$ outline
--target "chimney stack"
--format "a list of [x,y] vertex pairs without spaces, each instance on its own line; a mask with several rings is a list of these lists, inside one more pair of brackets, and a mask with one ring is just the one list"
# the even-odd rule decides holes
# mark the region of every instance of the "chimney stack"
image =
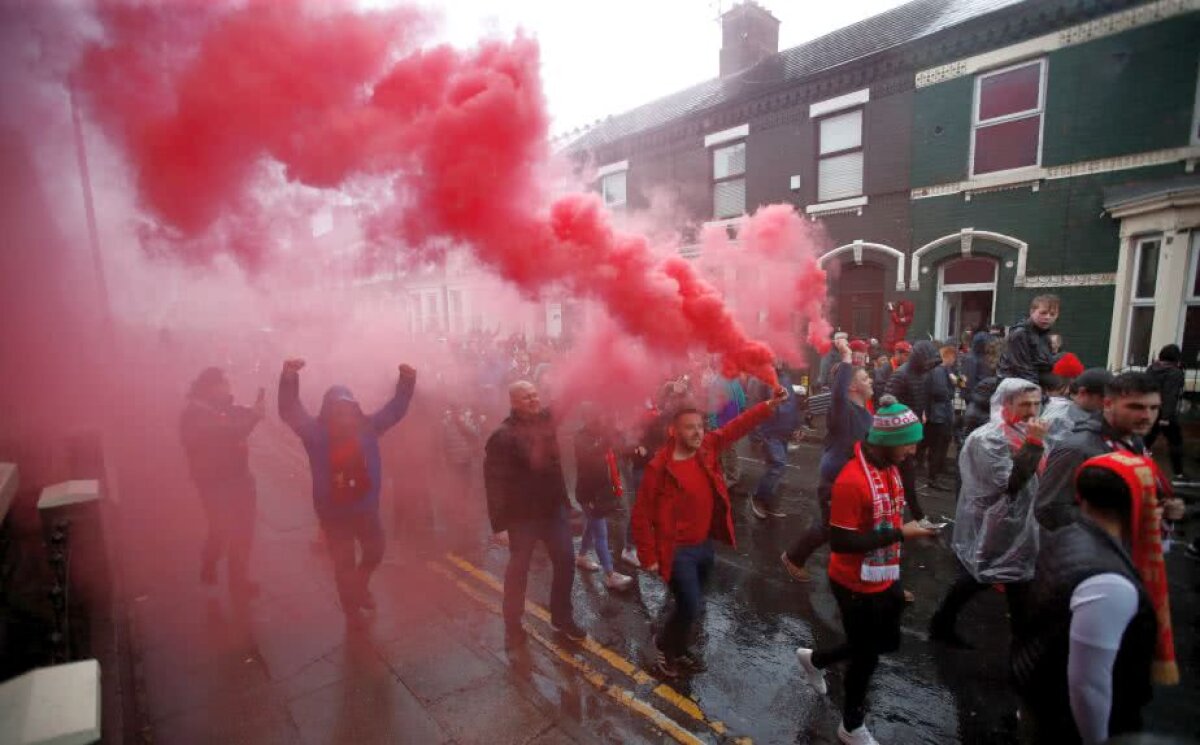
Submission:
[[722,47],[720,51],[720,77],[726,77],[751,67],[766,58],[778,52],[780,22],[767,10],[752,0],[745,0],[721,15],[722,31]]

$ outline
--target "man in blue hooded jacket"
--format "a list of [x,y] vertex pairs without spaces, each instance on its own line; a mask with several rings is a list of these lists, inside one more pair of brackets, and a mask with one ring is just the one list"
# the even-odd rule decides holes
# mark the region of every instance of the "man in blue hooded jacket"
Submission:
[[[382,561],[384,537],[379,515],[381,472],[379,437],[405,416],[415,387],[416,371],[408,365],[399,366],[399,377],[393,398],[375,413],[366,416],[350,391],[343,386],[332,386],[324,395],[319,415],[315,419],[306,411],[299,397],[299,371],[306,365],[303,359],[289,359],[284,364],[279,383],[278,409],[281,419],[300,437],[309,458],[314,506],[328,543],[343,611],[349,616],[376,607],[368,589],[369,577]],[[356,560],[356,542],[362,557]]]

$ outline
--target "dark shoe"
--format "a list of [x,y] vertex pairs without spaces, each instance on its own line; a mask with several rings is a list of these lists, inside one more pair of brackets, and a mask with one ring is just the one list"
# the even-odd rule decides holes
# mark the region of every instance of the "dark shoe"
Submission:
[[528,635],[525,629],[519,623],[514,626],[506,626],[504,638],[505,648],[510,649],[522,646],[527,642]]
[[804,583],[808,583],[812,581],[812,575],[802,566],[795,564],[785,552],[780,557],[781,561],[789,575],[796,581]]
[[215,560],[213,561],[207,561],[203,562],[200,576],[201,582],[205,585],[215,585],[217,581],[217,569]]
[[551,623],[554,629],[572,641],[579,642],[584,640],[588,637],[586,631],[578,626],[573,620],[569,620],[563,623]]
[[974,645],[962,638],[955,629],[943,623],[935,621],[930,624],[930,640],[954,649],[969,650],[975,649]]

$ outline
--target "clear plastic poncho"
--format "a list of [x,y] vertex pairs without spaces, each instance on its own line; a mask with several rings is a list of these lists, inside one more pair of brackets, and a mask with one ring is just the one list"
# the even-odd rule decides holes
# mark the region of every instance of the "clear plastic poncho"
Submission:
[[1070,399],[1056,396],[1050,398],[1043,408],[1042,419],[1047,423],[1046,448],[1047,453],[1061,442],[1066,436],[1072,432],[1076,422],[1071,415],[1070,408],[1072,404]]
[[1004,403],[1025,390],[1038,390],[1036,385],[1021,379],[1007,378],[1000,383],[991,400],[990,421],[977,429],[967,438],[959,457],[962,482],[951,543],[953,550],[968,572],[980,583],[1002,583],[1027,581],[1033,578],[1038,549],[1038,525],[1034,516],[1034,506],[1039,480],[1036,474],[1015,494],[1008,494],[1008,483],[1012,473],[1015,448],[1024,438],[1024,427],[1004,422]]

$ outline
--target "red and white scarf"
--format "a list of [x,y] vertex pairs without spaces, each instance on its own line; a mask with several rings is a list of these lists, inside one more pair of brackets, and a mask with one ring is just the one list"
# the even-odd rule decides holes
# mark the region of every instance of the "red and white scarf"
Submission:
[[[862,442],[855,445],[855,457],[863,471],[871,493],[874,532],[879,532],[886,528],[901,529],[905,502],[903,485],[898,468],[893,465],[881,470],[870,463],[864,454]],[[897,541],[873,550],[864,555],[859,576],[864,582],[875,583],[894,581],[900,578],[901,543]]]

